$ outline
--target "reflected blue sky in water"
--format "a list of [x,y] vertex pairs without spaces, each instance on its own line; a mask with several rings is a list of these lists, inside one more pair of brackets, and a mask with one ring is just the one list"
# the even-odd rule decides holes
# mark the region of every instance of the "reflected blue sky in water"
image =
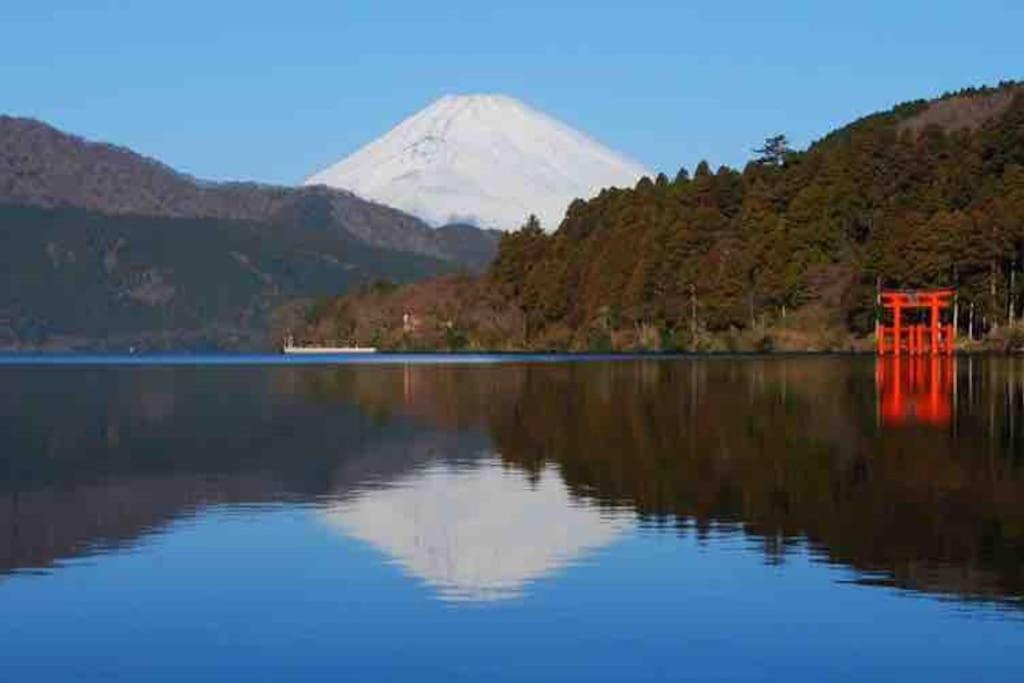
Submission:
[[522,594],[531,582],[552,573],[598,549],[613,544],[636,523],[633,513],[603,511],[590,501],[574,499],[554,467],[545,468],[532,479],[492,458],[469,466],[431,465],[382,487],[356,492],[322,510],[320,518],[327,526],[341,534],[370,543],[409,575],[433,587],[442,600],[480,602],[512,599]]
[[1014,416],[1024,396],[1023,367],[985,364],[964,377],[949,425],[907,423],[878,434],[874,365],[860,360],[750,361],[682,361],[567,367],[292,369],[21,369],[5,376],[7,418],[0,418],[0,644],[0,680],[286,680],[323,678],[449,680],[1020,680],[1024,625],[1011,553],[1022,506]]
[[535,581],[525,593],[508,600],[471,603],[439,601],[436,589],[407,575],[370,544],[340,536],[320,520],[321,509],[280,505],[239,511],[217,508],[175,524],[131,551],[71,561],[46,576],[12,576],[0,583],[0,604],[5,605],[0,640],[22,644],[4,655],[6,673],[52,679],[87,670],[97,678],[173,680],[195,675],[222,680],[277,679],[334,672],[387,678],[414,673],[428,680],[461,673],[471,678],[561,680],[570,671],[593,680],[658,680],[692,675],[707,679],[861,680],[892,675],[895,662],[905,674],[930,680],[1017,680],[1016,654],[1024,641],[1024,624],[993,609],[955,609],[946,602],[848,583],[850,572],[815,560],[803,551],[792,553],[781,566],[767,567],[742,537],[729,534],[698,538],[637,528],[590,557]]

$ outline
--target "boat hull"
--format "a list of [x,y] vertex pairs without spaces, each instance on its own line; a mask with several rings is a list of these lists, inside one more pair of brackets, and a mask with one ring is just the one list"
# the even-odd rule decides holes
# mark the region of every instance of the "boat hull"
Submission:
[[357,354],[377,353],[377,349],[373,347],[289,347],[287,346],[283,348],[283,353],[287,354],[304,355]]

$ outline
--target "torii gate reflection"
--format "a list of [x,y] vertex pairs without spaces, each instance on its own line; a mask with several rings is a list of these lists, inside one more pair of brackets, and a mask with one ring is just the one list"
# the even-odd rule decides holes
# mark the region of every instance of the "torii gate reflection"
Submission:
[[955,356],[910,356],[895,355],[878,357],[876,361],[876,391],[881,425],[894,426],[913,424],[924,424],[938,426],[948,425],[952,422],[956,396],[956,367],[957,360]]

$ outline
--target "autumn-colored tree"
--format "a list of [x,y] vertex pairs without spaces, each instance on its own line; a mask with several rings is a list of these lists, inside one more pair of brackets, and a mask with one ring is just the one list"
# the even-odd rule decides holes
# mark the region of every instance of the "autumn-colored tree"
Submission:
[[[996,89],[981,89],[951,94],[939,103],[912,102],[848,125],[797,153],[782,134],[769,138],[742,172],[724,167],[714,172],[706,161],[699,161],[691,176],[682,168],[671,183],[664,174],[639,180],[634,188],[606,189],[591,199],[572,201],[558,230],[546,234],[533,216],[519,230],[504,237],[486,280],[528,319],[529,336],[585,348],[595,328],[608,333],[654,327],[667,336],[698,323],[706,333],[723,335],[780,322],[792,311],[814,303],[854,335],[869,334],[873,326],[875,287],[957,286],[964,306],[973,307],[980,332],[1024,311],[1024,242],[1024,85],[1005,84]],[[967,315],[958,320],[966,328]]]

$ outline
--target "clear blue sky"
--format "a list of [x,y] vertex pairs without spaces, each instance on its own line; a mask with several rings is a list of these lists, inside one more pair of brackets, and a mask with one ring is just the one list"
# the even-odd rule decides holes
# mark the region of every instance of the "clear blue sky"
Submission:
[[480,0],[292,2],[41,0],[6,3],[0,15],[0,113],[34,116],[81,135],[122,144],[201,177],[295,183],[327,163],[339,159],[444,93],[501,92],[516,96],[658,170],[671,173],[706,157],[712,164],[743,164],[758,141],[781,130],[801,147],[849,119],[908,100],[970,85],[1024,78],[1024,3],[1019,0],[929,1],[700,2],[637,0],[573,2],[521,0],[505,3]]

